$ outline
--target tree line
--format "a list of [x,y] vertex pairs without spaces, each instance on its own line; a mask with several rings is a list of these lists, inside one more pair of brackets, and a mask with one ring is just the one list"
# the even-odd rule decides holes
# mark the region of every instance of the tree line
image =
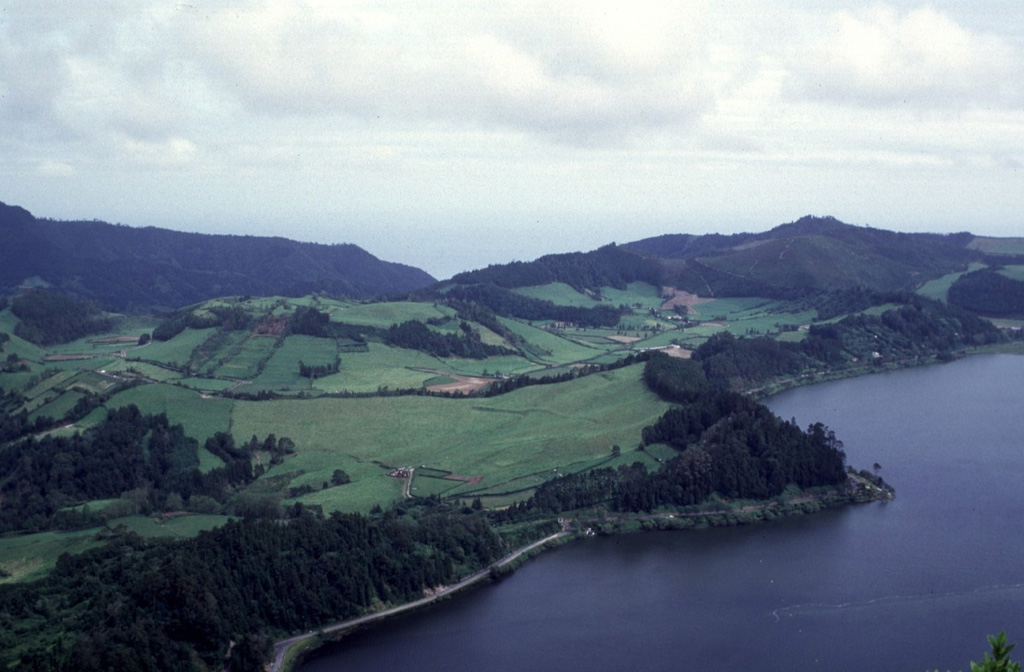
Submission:
[[778,496],[790,483],[802,488],[839,485],[846,481],[844,446],[831,430],[817,422],[803,431],[792,422],[780,419],[766,407],[747,396],[716,387],[707,380],[699,363],[656,353],[645,364],[644,379],[650,388],[662,397],[677,404],[644,430],[638,451],[656,442],[671,445],[680,452],[651,473],[643,463],[596,469],[548,480],[527,501],[511,506],[503,516],[512,519],[543,513],[552,514],[600,505],[618,512],[648,512],[664,506],[686,506],[704,502],[714,494],[728,498],[763,499]]
[[82,300],[66,295],[38,289],[33,289],[24,292],[15,298],[11,305],[11,312],[20,319],[14,330],[16,335],[35,344],[46,346],[73,341],[88,335],[112,330],[113,322],[104,315],[98,303]]
[[[108,518],[184,508],[206,512],[218,511],[228,504],[233,492],[261,475],[266,467],[252,467],[252,455],[261,450],[269,452],[273,465],[295,450],[294,443],[286,437],[277,438],[272,435],[260,442],[255,436],[247,444],[237,445],[230,434],[219,432],[205,441],[204,448],[222,460],[223,465],[202,473],[199,469],[199,442],[186,435],[181,424],[170,424],[165,414],[144,415],[133,405],[109,411],[105,422],[71,436],[28,437],[7,445],[0,454],[0,496],[5,504],[0,510],[0,532],[73,528],[99,524]],[[115,499],[101,512],[77,506],[84,501]]]
[[375,605],[402,603],[422,596],[427,589],[449,583],[500,558],[505,547],[480,514],[466,515],[426,505],[376,516],[336,513],[326,518],[309,511],[288,521],[245,518],[185,541],[145,540],[131,533],[79,555],[62,554],[53,573],[38,582],[0,586],[0,662],[28,672],[132,670],[205,671],[228,669],[238,672],[261,670],[271,657],[274,639],[365,613]]

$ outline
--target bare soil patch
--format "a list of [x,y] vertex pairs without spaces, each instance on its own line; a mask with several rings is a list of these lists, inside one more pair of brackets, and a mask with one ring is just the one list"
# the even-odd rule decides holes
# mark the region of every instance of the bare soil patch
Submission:
[[685,306],[688,314],[693,306],[713,300],[709,298],[700,297],[694,294],[671,287],[666,286],[662,288],[661,295],[665,300],[661,307],[662,310],[672,310],[677,306]]
[[691,358],[692,354],[692,351],[682,347],[671,345],[659,350],[672,357],[687,359]]
[[252,332],[252,336],[270,336],[275,337],[281,335],[287,327],[290,316],[285,315],[264,320],[257,324]]
[[453,382],[429,386],[425,389],[432,392],[462,392],[466,394],[470,394],[484,389],[494,382],[494,378],[467,376],[439,370],[423,369],[419,370],[451,378],[455,381]]
[[621,335],[616,335],[614,336],[608,336],[607,339],[615,342],[627,344],[642,340],[638,337],[636,337]]
[[87,354],[67,354],[63,355],[49,355],[44,358],[44,361],[71,361],[92,359],[97,355]]

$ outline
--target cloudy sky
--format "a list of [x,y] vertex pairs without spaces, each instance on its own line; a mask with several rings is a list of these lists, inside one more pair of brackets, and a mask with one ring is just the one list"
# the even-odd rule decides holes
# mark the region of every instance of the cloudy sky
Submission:
[[881,228],[1024,235],[1024,11],[1018,1],[937,0],[931,4],[752,0],[644,2],[561,1],[157,0],[0,0],[0,201],[25,207],[40,217],[91,219],[192,231],[285,236],[301,240],[356,243],[381,258],[413,264],[441,278],[469,268],[671,232],[760,231],[812,212]]

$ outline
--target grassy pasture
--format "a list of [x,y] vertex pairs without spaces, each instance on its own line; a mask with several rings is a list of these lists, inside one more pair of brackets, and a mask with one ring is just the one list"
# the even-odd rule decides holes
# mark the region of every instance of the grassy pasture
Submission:
[[588,294],[580,293],[569,285],[564,283],[557,282],[545,285],[517,288],[512,291],[523,296],[537,299],[550,301],[557,305],[583,307],[591,307],[600,305],[601,301]]
[[127,354],[127,358],[131,360],[141,359],[177,366],[184,366],[189,362],[193,350],[205,342],[216,332],[216,328],[198,329],[188,328],[170,340],[165,342],[153,341],[141,348],[130,350]]
[[551,354],[537,357],[538,361],[549,363],[566,363],[588,359],[615,345],[610,343],[605,348],[591,347],[569,340],[556,333],[515,320],[508,318],[500,317],[499,319],[504,326],[541,350],[549,352]]
[[481,488],[608,455],[611,445],[636,445],[642,427],[654,421],[668,406],[647,390],[640,379],[641,367],[635,366],[558,385],[530,387],[492,399],[442,399],[426,397],[331,399],[260,402],[236,402],[231,429],[239,436],[275,434],[292,437],[299,452],[286,463],[287,469],[302,472],[311,483],[328,479],[338,464],[352,475],[354,483],[302,498],[309,503],[330,502],[339,509],[360,509],[373,502],[387,502],[395,497],[396,483],[372,465],[374,461],[393,466],[425,465],[463,475],[484,475]]
[[85,396],[82,392],[68,391],[48,401],[44,404],[39,406],[29,414],[29,420],[33,421],[40,416],[48,416],[54,419],[60,419],[73,409],[77,402]]
[[222,526],[230,520],[229,516],[203,514],[191,514],[166,519],[148,516],[134,516],[112,519],[108,522],[108,527],[113,528],[120,526],[143,537],[154,538],[164,537],[189,538],[197,536],[200,532]]
[[[231,420],[232,400],[215,397],[204,398],[195,391],[173,385],[161,384],[151,384],[127,389],[115,395],[108,401],[107,406],[111,408],[120,408],[134,403],[143,413],[154,414],[165,413],[172,424],[181,423],[185,428],[187,434],[199,440],[200,444],[218,431],[232,431]],[[247,439],[250,435],[242,433],[238,437]],[[285,436],[285,432],[277,431],[278,436]]]
[[0,584],[7,583],[22,582],[42,577],[55,567],[57,559],[62,553],[79,553],[102,544],[96,538],[97,528],[70,532],[45,532],[27,535],[13,535],[0,537],[0,568],[11,575],[0,579]]
[[431,303],[405,302],[389,302],[385,303],[349,304],[338,305],[336,309],[331,312],[331,321],[382,328],[386,329],[393,324],[398,324],[412,320],[426,321],[432,318],[446,318],[455,316],[455,311],[444,306],[436,306]]
[[[200,367],[202,371],[208,375],[217,375],[220,368],[239,353],[245,341],[249,339],[250,335],[249,331],[233,331],[227,332],[215,331],[192,355],[193,365]],[[232,375],[229,377],[240,378],[243,376]]]
[[125,373],[130,374],[134,373],[155,381],[164,382],[174,380],[189,380],[196,382],[207,379],[181,379],[180,372],[146,362],[127,360],[117,358],[104,365],[103,370],[109,373]]
[[537,364],[519,356],[496,356],[481,360],[469,359],[447,359],[447,369],[454,373],[473,376],[482,376],[499,372],[505,375],[514,375],[531,371],[537,368]]
[[716,299],[692,306],[691,320],[700,321],[714,320],[720,316],[728,320],[734,320],[741,319],[766,310],[772,305],[777,305],[777,302],[757,297],[730,297]]
[[1000,270],[999,273],[1004,276],[1014,280],[1024,282],[1024,266],[1017,265],[1013,266],[1007,266]]
[[276,339],[267,337],[257,337],[251,336],[246,333],[245,337],[234,347],[226,360],[214,371],[214,375],[218,377],[244,379],[250,379],[255,377],[259,374],[261,365],[272,356]]
[[603,287],[600,292],[605,300],[616,306],[623,304],[636,308],[636,304],[640,304],[642,309],[659,308],[664,302],[660,295],[660,289],[643,282],[633,282],[628,284],[627,290],[620,290],[610,287]]
[[[394,348],[378,343],[370,342],[366,352],[354,353],[346,353],[342,355],[339,373],[316,380],[314,384],[317,389],[329,392],[337,392],[345,390],[356,392],[374,392],[380,387],[384,386],[393,389],[422,387],[423,383],[437,374],[413,370],[417,368],[447,370],[445,361],[418,351],[401,348]],[[297,358],[295,364],[296,376],[298,371]]]
[[1000,255],[1024,255],[1024,238],[1001,238],[975,237],[967,247],[971,249],[976,249],[989,254]]
[[[306,390],[311,389],[311,380],[299,375],[300,361],[308,365],[322,365],[334,363],[338,353],[338,347],[334,340],[302,335],[291,335],[286,338],[282,345],[274,349],[262,372],[255,380],[256,384],[268,389],[277,389]],[[262,339],[269,341],[273,345],[272,339]]]
[[916,291],[920,295],[945,302],[947,299],[949,289],[955,281],[968,272],[979,270],[987,266],[981,263],[971,263],[966,271],[951,273],[936,279],[930,280],[922,284]]

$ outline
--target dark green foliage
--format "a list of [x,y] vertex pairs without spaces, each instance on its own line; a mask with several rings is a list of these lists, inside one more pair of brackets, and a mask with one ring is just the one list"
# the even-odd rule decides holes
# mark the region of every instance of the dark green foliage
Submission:
[[[234,522],[186,542],[146,541],[130,535],[78,556],[63,555],[51,576],[36,584],[0,587],[0,611],[7,616],[0,624],[0,638],[20,627],[17,650],[9,646],[0,664],[19,659],[28,670],[222,670],[231,640],[235,642],[229,667],[237,672],[262,669],[270,653],[270,643],[281,633],[308,630],[365,612],[374,601],[399,602],[422,596],[423,588],[452,583],[460,574],[486,565],[502,554],[502,544],[479,516],[454,516],[425,510],[414,518],[389,514],[373,519],[354,514],[335,514],[325,519],[309,513],[288,521],[252,520]],[[61,628],[37,629],[43,621],[61,624]]]
[[989,635],[988,641],[992,650],[991,654],[986,653],[982,663],[971,662],[970,672],[1021,672],[1021,663],[1012,660],[1009,655],[1016,645],[1007,643],[1005,631],[1001,631],[998,635]]
[[707,379],[719,387],[741,389],[751,382],[762,381],[775,376],[798,374],[809,362],[802,350],[802,344],[781,342],[767,337],[737,339],[729,332],[720,332],[698,347],[692,358],[701,366]]
[[112,329],[112,322],[103,316],[99,306],[95,303],[76,299],[72,297],[41,290],[28,290],[14,299],[11,310],[21,320],[15,328],[15,334],[36,344],[47,345],[69,342],[90,334],[106,331]]
[[950,287],[947,298],[949,302],[967,310],[996,317],[1024,317],[1024,283],[1002,275],[996,268],[988,268],[963,275]]
[[[908,293],[886,295],[889,301],[901,300],[906,304],[878,315],[856,314],[830,324],[812,325],[806,338],[799,342],[781,342],[767,337],[737,338],[727,331],[715,334],[694,351],[692,361],[699,364],[708,383],[717,388],[741,390],[756,387],[774,379],[794,378],[807,372],[862,367],[867,363],[905,362],[924,357],[946,357],[965,348],[1006,341],[1006,337],[994,325],[960,308]],[[651,379],[648,384],[658,391],[659,382]]]
[[302,334],[317,337],[328,337],[328,325],[330,321],[330,316],[314,308],[305,306],[298,306],[289,323],[289,328],[293,334]]
[[554,479],[539,487],[529,501],[512,507],[506,515],[514,519],[538,512],[555,513],[603,504],[616,511],[647,511],[664,506],[688,506],[705,501],[714,493],[730,498],[764,499],[778,495],[791,483],[803,488],[845,483],[843,446],[832,431],[817,422],[805,431],[776,417],[765,407],[747,396],[709,386],[698,363],[655,354],[646,361],[644,379],[660,396],[680,404],[666,412],[655,424],[643,429],[643,444],[668,443],[682,452],[652,473],[640,462],[614,469],[599,468]]
[[527,320],[555,320],[585,326],[617,326],[622,313],[619,309],[608,305],[601,305],[590,307],[561,306],[549,301],[524,296],[493,284],[480,284],[476,285],[460,285],[450,288],[444,295],[466,303],[478,303],[497,314]]
[[460,324],[461,334],[437,332],[420,321],[408,321],[398,325],[393,325],[382,335],[385,343],[392,346],[418,350],[437,357],[459,357],[481,359],[491,356],[509,354],[515,354],[506,347],[485,344],[481,341],[479,333],[466,322]]
[[340,358],[336,358],[335,362],[330,364],[312,365],[307,365],[301,359],[299,363],[299,372],[300,376],[312,379],[320,378],[337,373],[340,368]]
[[565,283],[580,291],[586,289],[597,290],[606,286],[624,290],[629,282],[642,281],[655,286],[662,285],[660,269],[637,254],[611,243],[592,252],[548,255],[531,262],[514,262],[502,265],[493,265],[484,269],[462,273],[453,276],[450,282],[464,285],[489,284],[504,288],[513,288],[542,285],[558,282]]
[[240,305],[214,306],[207,309],[201,314],[190,308],[184,309],[173,314],[153,330],[152,337],[159,341],[167,341],[182,332],[186,328],[201,329],[219,327],[225,332],[251,329],[254,323],[253,317]]
[[382,261],[357,246],[302,243],[279,238],[196,234],[153,228],[137,228],[94,221],[60,222],[36,219],[24,209],[0,204],[0,292],[13,290],[27,278],[39,276],[55,287],[121,310],[140,311],[170,309],[226,295],[274,295],[301,296],[319,291],[355,298],[369,298],[412,291],[435,282],[426,272],[408,266]]
[[907,234],[845,224],[831,217],[808,217],[761,234],[710,235],[706,236],[667,235],[626,244],[627,248],[662,260],[668,283],[704,296],[763,296],[777,298],[797,298],[815,292],[853,288],[861,286],[876,290],[911,290],[923,279],[935,278],[962,268],[980,255],[966,247],[973,238],[971,234]]
[[6,447],[0,455],[0,494],[5,504],[0,510],[0,531],[74,527],[96,523],[95,518],[83,519],[66,507],[88,500],[122,498],[113,511],[120,515],[146,514],[159,509],[172,492],[185,500],[198,495],[223,503],[236,487],[249,483],[256,477],[251,464],[253,451],[262,450],[270,452],[272,465],[294,450],[294,443],[286,437],[277,440],[272,434],[262,443],[255,439],[239,449],[230,434],[220,432],[206,441],[205,448],[225,462],[223,466],[204,473],[199,473],[198,442],[185,435],[181,425],[170,425],[165,415],[148,416],[141,414],[135,405],[109,411],[107,419],[95,427],[69,437],[48,436],[23,440]]

